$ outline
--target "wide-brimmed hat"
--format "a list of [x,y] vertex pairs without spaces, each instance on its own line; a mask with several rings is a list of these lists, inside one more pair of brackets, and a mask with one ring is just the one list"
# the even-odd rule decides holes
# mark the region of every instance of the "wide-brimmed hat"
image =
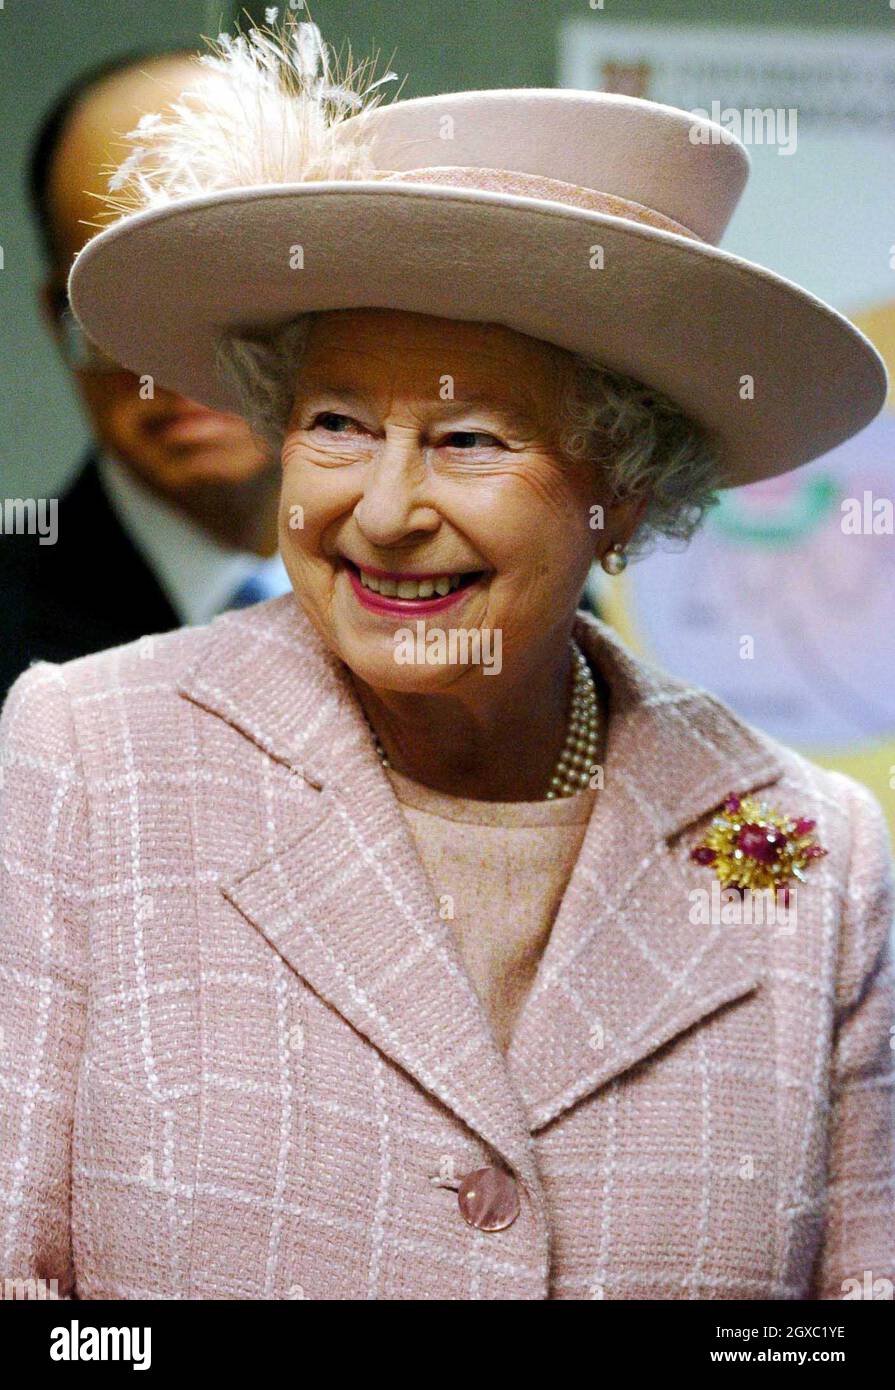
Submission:
[[797,284],[717,247],[749,176],[748,152],[727,131],[698,115],[654,102],[602,92],[528,88],[461,92],[383,103],[379,84],[360,93],[334,82],[313,26],[303,25],[279,46],[258,33],[224,41],[192,93],[166,112],[149,114],[129,137],[134,147],[112,182],[113,198],[128,188],[132,207],[85,246],[72,268],[69,289],[73,309],[90,338],[117,362],[211,408],[240,409],[215,370],[216,344],[223,329],[263,329],[312,310],[385,307],[454,319],[494,322],[593,359],[666,394],[716,438],[726,487],[781,474],[828,451],[864,427],[881,410],[887,389],[886,369],[874,347],[844,316]]

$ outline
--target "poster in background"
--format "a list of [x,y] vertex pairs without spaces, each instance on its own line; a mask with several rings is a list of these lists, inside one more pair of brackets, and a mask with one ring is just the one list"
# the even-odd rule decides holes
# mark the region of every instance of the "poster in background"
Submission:
[[[895,540],[892,517],[895,488],[895,400],[891,392],[884,415],[854,440],[788,476],[726,492],[686,550],[664,548],[632,566],[620,580],[596,579],[599,606],[635,649],[669,671],[713,691],[745,718],[816,761],[851,774],[869,786],[884,807],[895,837]],[[895,41],[840,30],[730,29],[617,24],[598,14],[564,24],[560,38],[559,85],[621,92],[703,112],[743,136],[749,148],[753,172],[721,246],[796,281],[852,318],[874,342],[895,376]],[[746,113],[775,112],[774,122]]]

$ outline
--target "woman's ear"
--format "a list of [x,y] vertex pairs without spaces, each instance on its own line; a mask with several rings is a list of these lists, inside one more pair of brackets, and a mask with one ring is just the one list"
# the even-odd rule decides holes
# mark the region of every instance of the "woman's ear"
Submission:
[[609,523],[605,531],[601,536],[596,558],[601,559],[603,554],[616,545],[627,546],[649,505],[649,496],[644,496],[614,505],[609,514]]

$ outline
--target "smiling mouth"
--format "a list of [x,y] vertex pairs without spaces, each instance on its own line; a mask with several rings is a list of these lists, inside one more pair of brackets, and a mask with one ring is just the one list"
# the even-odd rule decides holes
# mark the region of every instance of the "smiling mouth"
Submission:
[[343,563],[362,588],[370,593],[384,599],[411,603],[415,602],[428,603],[444,598],[458,590],[469,587],[484,576],[485,571],[429,573],[410,576],[363,568],[342,557]]

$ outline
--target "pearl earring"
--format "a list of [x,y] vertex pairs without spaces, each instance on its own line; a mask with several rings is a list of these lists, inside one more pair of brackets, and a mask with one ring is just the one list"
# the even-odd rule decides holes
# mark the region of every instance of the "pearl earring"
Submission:
[[613,576],[617,576],[626,568],[628,561],[624,552],[625,548],[623,543],[619,542],[613,545],[601,558],[601,565],[605,572]]

